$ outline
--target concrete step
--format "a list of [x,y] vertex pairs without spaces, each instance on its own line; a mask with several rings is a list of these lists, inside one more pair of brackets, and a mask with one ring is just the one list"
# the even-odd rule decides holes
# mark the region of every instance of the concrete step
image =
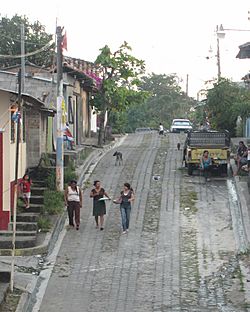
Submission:
[[[36,236],[16,236],[16,239],[15,246],[17,249],[34,247],[36,244]],[[0,249],[12,249],[12,237],[10,236],[0,236]]]
[[17,216],[17,217],[16,221],[19,222],[37,222],[38,219],[40,214],[39,213],[29,212],[25,212],[23,213],[19,213]]
[[44,202],[44,196],[38,195],[33,195],[33,193],[31,193],[30,203],[33,204],[38,204],[42,205]]
[[[17,229],[16,234],[16,236],[35,236],[37,235],[37,231],[18,231]],[[13,234],[13,232],[9,230],[3,231],[5,230],[1,230],[0,232],[0,236],[12,236]]]
[[38,186],[33,186],[32,184],[31,191],[32,196],[34,195],[43,196],[45,190],[47,190],[47,189],[46,187]]
[[26,209],[24,203],[23,206],[18,206],[24,210],[21,212],[26,213],[41,213],[43,209],[43,205],[39,204],[37,204],[31,203],[30,206],[30,208]]
[[[16,227],[17,231],[36,231],[36,233],[38,229],[37,222],[16,222]],[[10,222],[9,224],[9,228],[10,232],[12,230],[13,222]]]
[[33,189],[33,187],[46,187],[46,182],[43,180],[32,180],[32,185],[31,189]]

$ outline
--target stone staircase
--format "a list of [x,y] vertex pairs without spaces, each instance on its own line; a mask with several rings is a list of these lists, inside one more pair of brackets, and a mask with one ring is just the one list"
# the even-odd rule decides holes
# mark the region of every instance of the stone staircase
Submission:
[[[30,208],[26,210],[24,204],[17,207],[16,228],[16,248],[19,249],[24,248],[28,248],[36,246],[37,240],[38,227],[37,222],[40,215],[44,208],[44,198],[43,194],[46,189],[45,185],[43,181],[34,180],[31,189]],[[0,231],[0,249],[10,249],[12,248],[13,222],[10,222],[8,230],[4,231]]]

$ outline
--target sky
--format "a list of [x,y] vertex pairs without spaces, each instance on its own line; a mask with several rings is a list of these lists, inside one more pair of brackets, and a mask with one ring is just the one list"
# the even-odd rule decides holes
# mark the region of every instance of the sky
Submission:
[[[89,61],[94,61],[99,53],[99,49],[107,44],[114,51],[126,40],[132,48],[132,54],[138,58],[144,60],[146,64],[147,73],[164,74],[176,73],[180,79],[180,83],[184,91],[186,90],[188,75],[188,94],[196,98],[198,92],[207,86],[206,82],[217,77],[217,55],[216,25],[223,25],[224,29],[237,29],[250,30],[250,20],[248,20],[250,8],[250,0],[211,0],[207,1],[201,0],[125,0],[100,0],[63,2],[56,0],[44,0],[40,2],[28,0],[13,0],[1,2],[1,15],[10,17],[15,14],[27,16],[31,22],[38,20],[45,26],[48,33],[55,33],[56,19],[59,26],[63,26],[67,32],[68,50],[64,55]],[[235,59],[239,50],[238,46],[250,41],[250,31],[239,31],[225,30],[225,39],[220,39],[220,48],[221,70],[222,76],[238,82],[250,69],[250,59],[243,60]]]

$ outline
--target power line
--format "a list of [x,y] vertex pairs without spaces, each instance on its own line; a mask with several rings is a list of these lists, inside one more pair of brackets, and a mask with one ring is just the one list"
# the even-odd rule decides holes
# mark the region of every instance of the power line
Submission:
[[[15,39],[9,36],[1,34],[1,37],[8,39],[10,39],[12,41],[16,42],[21,43],[21,40],[19,39]],[[26,41],[25,40],[25,45],[34,45],[41,46],[44,44],[40,44],[36,42]]]
[[0,53],[0,58],[7,59],[15,59],[17,58],[28,57],[39,53],[42,52],[47,49],[51,46],[52,46],[54,42],[52,39],[51,41],[46,44],[46,45],[39,49],[35,51],[24,54],[14,55],[1,55]]

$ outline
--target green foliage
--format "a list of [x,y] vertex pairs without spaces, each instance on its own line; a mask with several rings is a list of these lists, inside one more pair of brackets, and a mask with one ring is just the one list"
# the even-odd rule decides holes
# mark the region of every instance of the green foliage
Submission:
[[133,132],[138,127],[145,127],[158,128],[160,122],[162,122],[165,127],[169,127],[173,118],[186,118],[192,116],[190,113],[190,108],[196,105],[196,101],[190,98],[183,93],[179,85],[179,79],[175,74],[168,75],[162,74],[158,75],[153,73],[151,75],[142,77],[139,89],[144,91],[149,95],[147,99],[136,103],[132,103],[124,112],[114,112],[115,116],[112,116],[111,122],[111,126],[116,129],[119,129],[126,132]]
[[[69,162],[68,166],[65,168],[64,169],[64,184],[68,184],[68,182],[74,179],[75,180],[77,180],[77,176],[75,171],[75,167],[73,163],[74,162]],[[51,170],[47,177],[45,182],[48,189],[52,190],[56,190],[56,172],[53,168],[53,170]]]
[[194,123],[195,124],[199,126],[199,125],[204,124],[204,122],[206,118],[206,103],[204,100],[203,102],[199,102],[195,107],[195,110],[192,112],[190,112],[191,117],[190,118]]
[[46,183],[45,181],[47,187],[51,190],[56,190],[56,174],[55,170],[51,170],[50,174],[47,176],[46,181]]
[[65,168],[64,173],[64,184],[68,184],[71,180],[77,180],[77,176],[75,171],[75,167],[73,163],[74,162],[70,162],[68,166]]
[[44,207],[45,213],[47,213],[50,215],[54,215],[59,214],[63,211],[64,203],[64,197],[62,192],[55,191],[51,190],[46,190],[44,193]]
[[[25,33],[25,50],[26,54],[32,52],[39,50],[47,44],[53,39],[53,35],[46,33],[45,26],[41,25],[39,21],[31,23],[26,16],[21,16],[16,14],[11,18],[5,17],[7,16],[1,18],[0,23],[1,27],[0,36],[1,45],[0,46],[0,54],[5,55],[21,55],[21,34],[20,25],[23,24]],[[52,63],[54,53],[55,45],[53,44],[45,50],[37,54],[26,57],[26,61],[27,60],[39,66],[49,67]],[[5,67],[20,64],[20,60],[13,58],[0,58],[0,67]]]
[[44,216],[43,215],[39,216],[37,223],[39,229],[40,229],[44,232],[46,232],[50,230],[52,226],[51,222],[48,216]]
[[250,93],[248,89],[241,87],[235,83],[227,79],[222,79],[217,83],[215,83],[213,88],[208,91],[207,100],[206,111],[211,123],[213,128],[220,130],[224,130],[227,129],[231,135],[235,135],[236,131],[236,121],[239,115],[243,120],[250,115]]
[[106,112],[119,112],[127,110],[132,104],[137,104],[143,102],[149,96],[148,92],[138,89],[140,82],[140,77],[145,73],[145,66],[144,61],[138,59],[131,55],[131,48],[125,41],[116,52],[111,52],[110,48],[107,45],[101,49],[99,54],[95,62],[95,64],[99,72],[102,79],[102,83],[99,92],[94,97],[91,104],[100,112],[100,129],[99,144],[101,144],[101,139],[104,121],[104,116]]

